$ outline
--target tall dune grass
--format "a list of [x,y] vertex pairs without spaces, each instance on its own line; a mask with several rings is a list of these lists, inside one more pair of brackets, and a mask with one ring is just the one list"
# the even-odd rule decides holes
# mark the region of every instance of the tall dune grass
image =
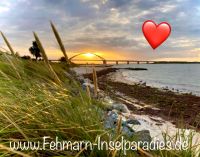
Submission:
[[[29,150],[25,151],[19,150],[11,150],[9,147],[9,141],[42,141],[43,136],[49,136],[53,138],[59,137],[59,140],[86,141],[96,142],[98,137],[109,142],[110,140],[115,141],[119,140],[122,135],[121,128],[122,119],[119,119],[116,129],[107,130],[104,128],[103,121],[104,115],[102,103],[91,98],[87,92],[82,91],[82,90],[76,81],[70,81],[71,78],[66,77],[65,72],[69,70],[64,63],[50,63],[55,72],[63,83],[59,86],[55,81],[54,77],[49,71],[44,62],[25,61],[18,59],[10,58],[17,68],[17,70],[21,77],[21,79],[16,78],[16,73],[11,72],[13,69],[9,61],[6,59],[5,55],[0,55],[0,127],[0,156],[7,156],[15,155],[24,156],[102,156],[124,156],[123,152],[116,150],[101,150],[95,149],[91,151],[82,150],[78,151],[70,151],[66,150],[62,151],[58,151],[46,149],[45,151],[35,150],[33,151]],[[163,151],[147,152],[140,149],[137,151],[127,151],[127,156],[156,156],[177,157],[184,154],[185,157],[192,157],[196,155],[194,149],[191,145],[187,151]],[[113,131],[116,131],[116,135],[112,137]],[[134,138],[126,140],[133,140]]]
[[[0,105],[0,134],[1,144],[7,148],[8,146],[8,141],[25,140],[32,140],[30,141],[40,140],[44,136],[50,136],[53,138],[57,135],[60,139],[77,140],[89,140],[93,141],[98,134],[104,132],[104,131],[99,113],[98,103],[97,105],[94,100],[91,102],[86,93],[79,89],[74,88],[67,78],[64,78],[64,69],[57,65],[52,65],[60,77],[63,78],[63,85],[59,86],[54,82],[54,78],[49,74],[48,70],[43,62],[39,63],[28,61],[19,61],[18,64],[23,68],[18,71],[22,76],[22,81],[16,78],[14,73],[9,72],[12,67],[6,59],[7,58],[1,56],[0,63],[1,74],[0,77],[0,98],[1,96]],[[54,155],[59,154],[59,152],[48,150],[45,152],[25,152],[29,155],[36,155],[37,153]],[[4,155],[9,154],[14,154],[17,152],[9,152],[8,149],[4,149],[0,146],[0,150],[3,149],[0,154]],[[67,151],[62,153],[67,155],[69,152]],[[94,105],[95,103],[95,107],[91,107]]]
[[97,76],[95,68],[93,68],[93,77],[94,91],[94,95],[97,96],[98,90],[98,83]]
[[61,84],[61,82],[57,75],[50,64],[47,56],[42,44],[39,39],[39,38],[35,32],[33,33],[36,41],[41,52],[43,58],[50,71],[50,72],[54,78],[55,81],[59,84]]
[[54,22],[50,22],[52,30],[58,43],[61,50],[64,56],[66,61],[69,62],[68,60],[68,56],[67,55],[66,50],[60,36],[56,28],[53,23]]
[[[34,156],[88,156],[92,157],[97,156],[105,156],[120,157],[125,156],[121,151],[115,150],[102,150],[94,149],[90,151],[83,149],[76,151],[62,150],[64,151],[46,149],[45,151],[37,150],[11,150],[8,144],[13,141],[42,141],[43,136],[48,136],[52,138],[58,137],[60,141],[64,140],[71,141],[84,141],[97,142],[98,137],[108,142],[111,141],[118,141],[123,136],[122,131],[122,118],[120,118],[117,124],[117,127],[109,130],[105,129],[103,121],[106,113],[102,102],[92,98],[89,88],[85,91],[83,91],[79,83],[70,76],[65,74],[71,72],[65,63],[53,63],[49,62],[48,58],[41,42],[35,32],[34,35],[35,39],[39,47],[45,62],[37,62],[19,59],[11,55],[4,53],[0,53],[0,156],[26,156],[24,157]],[[148,156],[177,157],[181,156],[190,157],[195,157],[197,152],[191,144],[187,151],[145,151],[139,148],[139,151],[128,151],[126,156]],[[52,28],[55,36],[66,59],[68,59],[63,43],[53,23],[51,23]],[[93,69],[94,94],[97,96],[97,91],[98,87],[97,82],[97,77],[95,69]],[[14,51],[11,46],[6,37],[1,33],[12,54],[14,54]],[[132,140],[138,137],[127,138],[127,140]],[[189,142],[192,143],[192,136]],[[177,134],[178,137],[183,135]]]
[[10,51],[13,56],[15,55],[15,53],[11,45],[6,37],[3,33],[2,31],[1,34],[4,40]]

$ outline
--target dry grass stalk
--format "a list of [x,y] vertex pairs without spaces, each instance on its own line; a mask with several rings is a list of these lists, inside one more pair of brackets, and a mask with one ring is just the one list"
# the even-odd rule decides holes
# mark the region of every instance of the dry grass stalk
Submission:
[[97,96],[98,86],[97,76],[95,68],[93,68],[93,77],[94,91],[94,95]]
[[91,95],[89,86],[87,84],[86,89],[86,91],[89,98],[90,101],[91,99]]
[[[22,152],[14,150],[9,147],[5,146],[1,144],[0,145],[0,150],[4,150],[18,155],[24,157],[32,157],[30,155],[22,153]],[[7,155],[8,155],[8,154],[7,153]]]
[[2,31],[1,34],[5,42],[9,49],[13,56],[14,54],[15,56],[15,53],[11,45],[4,34],[3,33]]
[[120,116],[117,122],[116,132],[118,136],[119,135],[120,135],[122,128],[122,116]]
[[82,148],[75,156],[75,157],[79,157],[84,150],[86,150],[86,148]]
[[117,154],[117,149],[114,149],[112,152],[112,157],[115,157]]
[[9,117],[7,116],[9,115],[5,115],[7,114],[2,111],[0,111],[0,114],[4,116],[14,127],[15,125],[15,127],[23,136],[27,141],[29,141],[28,137],[27,137],[18,125]]
[[56,28],[52,22],[50,22],[51,24],[51,26],[57,41],[60,47],[61,51],[62,51],[65,58],[68,63],[68,58],[64,45],[58,32]]
[[157,157],[155,156],[154,156],[140,148],[141,147],[137,147],[138,150],[142,156],[151,157]]
[[7,57],[7,55],[3,53],[3,54],[10,64],[11,66],[14,70],[18,78],[21,79],[21,77],[16,67],[9,57],[8,55]]
[[2,71],[0,69],[0,74],[6,79],[10,81],[12,80],[6,75],[8,74],[6,74]]
[[50,64],[47,56],[41,42],[40,42],[39,38],[35,32],[33,32],[35,39],[41,52],[43,58],[51,73],[56,83],[61,84],[61,80],[60,80],[55,72]]
[[[122,116],[119,116],[119,118],[117,122],[116,131],[116,136],[117,136],[115,140],[115,141],[119,139],[121,137],[122,123]],[[115,149],[111,151],[112,157],[115,157],[117,155],[117,151],[119,150]]]
[[[13,56],[15,56],[15,53],[11,45],[4,34],[3,33],[2,31],[1,34],[4,40],[10,51]],[[17,70],[16,66],[14,64],[9,57],[5,55],[6,58],[9,62],[12,67],[16,73],[18,78],[21,79],[21,77],[18,71]],[[16,56],[15,60],[17,58]]]
[[[122,116],[120,116],[117,122],[116,132],[118,136],[121,134],[122,128]],[[136,147],[137,147],[138,152],[140,152],[140,154],[145,156],[148,157],[153,157],[153,156],[139,147],[138,147],[134,145]],[[112,156],[116,156],[117,151],[116,150],[114,151]]]

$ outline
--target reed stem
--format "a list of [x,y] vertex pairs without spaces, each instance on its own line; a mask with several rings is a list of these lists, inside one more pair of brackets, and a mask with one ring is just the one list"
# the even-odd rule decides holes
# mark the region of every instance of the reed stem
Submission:
[[66,61],[69,62],[68,58],[64,45],[60,36],[56,28],[53,23],[54,22],[50,22],[51,26],[52,29],[58,43],[61,50],[62,51]]
[[97,76],[95,68],[93,68],[93,77],[94,91],[94,95],[97,96],[98,86]]
[[18,71],[16,66],[15,65],[9,57],[8,55],[7,57],[7,55],[3,53],[3,54],[8,61],[15,72],[19,80],[20,78],[21,80],[21,77]]
[[13,56],[15,56],[15,53],[11,45],[4,34],[3,33],[2,31],[1,34],[4,40],[10,51]]
[[91,99],[91,95],[89,86],[87,84],[86,89],[87,95],[89,99],[90,101]]
[[61,85],[61,81],[53,69],[49,62],[48,58],[44,49],[41,42],[40,42],[39,38],[35,32],[33,32],[35,39],[41,52],[43,58],[51,73],[53,77],[55,82]]
[[120,116],[117,122],[117,124],[116,131],[117,135],[120,135],[122,127],[122,116]]

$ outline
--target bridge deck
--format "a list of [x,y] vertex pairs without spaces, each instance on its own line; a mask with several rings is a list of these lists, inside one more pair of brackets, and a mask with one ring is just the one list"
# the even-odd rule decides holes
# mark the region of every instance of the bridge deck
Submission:
[[[130,64],[131,63],[138,63],[136,64],[144,63],[148,64],[157,63],[166,63],[164,64],[171,63],[181,63],[179,64],[183,63],[182,64],[186,63],[190,64],[192,63],[196,64],[200,64],[200,62],[196,62],[180,61],[158,61],[142,60],[90,60],[78,59],[74,59],[71,61],[79,62],[85,62],[84,65],[87,64],[91,63],[91,62],[100,62],[104,64],[111,63],[119,64],[122,63]],[[60,60],[48,60],[53,62],[57,62]],[[79,63],[81,64],[83,63]],[[92,63],[93,64],[95,63]]]

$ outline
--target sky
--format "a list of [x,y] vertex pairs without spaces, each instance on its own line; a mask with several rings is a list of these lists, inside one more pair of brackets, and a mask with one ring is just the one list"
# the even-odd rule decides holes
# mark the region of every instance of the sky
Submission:
[[[22,55],[30,55],[29,48],[34,40],[33,31],[37,33],[46,50],[49,59],[56,59],[62,56],[50,26],[49,21],[53,21],[61,36],[69,57],[79,53],[85,52],[96,53],[107,59],[165,60],[180,61],[200,61],[200,0],[0,0],[0,30],[6,35],[15,51],[19,52]],[[170,37],[159,47],[155,50],[152,49],[144,37],[142,31],[142,24],[147,20],[152,20],[158,24],[165,21],[171,25],[172,31]],[[4,41],[0,37],[0,47],[6,48]]]

